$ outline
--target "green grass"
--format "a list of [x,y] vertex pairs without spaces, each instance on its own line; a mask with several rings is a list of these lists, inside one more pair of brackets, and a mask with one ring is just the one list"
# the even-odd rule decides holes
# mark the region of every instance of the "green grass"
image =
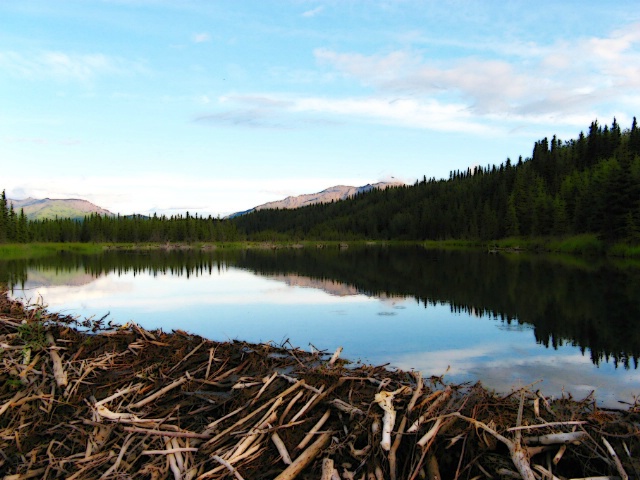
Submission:
[[31,258],[40,258],[55,255],[63,251],[69,251],[77,253],[92,254],[100,253],[104,250],[104,246],[100,244],[74,243],[30,243],[26,244],[0,244],[0,260],[11,260]]
[[552,237],[536,237],[528,238],[512,237],[489,242],[466,240],[427,241],[421,242],[391,241],[321,241],[317,240],[293,241],[245,241],[223,242],[171,243],[41,243],[17,244],[0,244],[0,260],[11,260],[52,256],[64,251],[88,255],[101,253],[106,250],[121,250],[128,251],[178,249],[208,250],[217,249],[230,250],[284,248],[316,248],[320,246],[324,248],[358,247],[371,245],[386,246],[421,245],[427,249],[466,250],[520,250],[532,252],[551,252],[571,255],[631,258],[640,259],[640,245],[632,245],[624,243],[608,244],[591,234],[560,238]]

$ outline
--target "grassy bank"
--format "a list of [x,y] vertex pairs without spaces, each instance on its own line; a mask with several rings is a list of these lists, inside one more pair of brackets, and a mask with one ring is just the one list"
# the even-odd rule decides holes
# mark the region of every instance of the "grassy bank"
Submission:
[[624,243],[611,244],[599,239],[595,234],[584,234],[570,237],[512,237],[488,242],[461,240],[427,241],[422,244],[427,248],[440,249],[485,249],[489,251],[520,251],[557,253],[571,255],[613,257],[640,258],[640,245],[632,245]]
[[50,256],[64,251],[87,254],[95,254],[100,253],[104,250],[105,246],[100,244],[76,243],[30,243],[26,244],[0,244],[0,259],[5,260],[11,260],[29,258],[37,258]]
[[500,248],[506,249],[511,248],[518,248],[531,251],[537,251],[561,253],[566,254],[592,256],[602,256],[640,258],[640,245],[632,245],[625,243],[609,243],[599,238],[593,234],[585,234],[581,235],[560,238],[554,237],[537,237],[525,239],[521,238],[509,238],[500,240],[493,243]]
[[631,258],[640,259],[640,246],[623,243],[609,244],[591,233],[583,235],[559,238],[555,237],[533,237],[529,238],[513,237],[488,242],[476,240],[408,241],[387,240],[329,241],[309,240],[296,242],[292,241],[259,242],[253,241],[177,243],[39,243],[17,244],[0,244],[0,259],[5,260],[46,257],[67,251],[82,254],[97,254],[107,250],[137,251],[144,250],[212,250],[300,248],[343,248],[369,246],[397,246],[420,245],[429,249],[454,250],[504,250],[558,253],[568,255]]

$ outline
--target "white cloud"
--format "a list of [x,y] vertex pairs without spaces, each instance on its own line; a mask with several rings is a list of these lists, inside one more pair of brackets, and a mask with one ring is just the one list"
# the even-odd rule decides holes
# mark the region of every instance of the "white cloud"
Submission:
[[33,80],[55,79],[60,80],[85,81],[91,80],[100,75],[120,75],[144,71],[144,67],[137,63],[99,53],[87,54],[79,54],[56,51],[46,51],[27,55],[13,51],[0,52],[0,69],[15,77]]
[[393,51],[384,55],[368,55],[338,52],[327,49],[317,49],[314,53],[319,64],[333,68],[364,86],[373,88],[377,98],[395,95],[412,98],[418,105],[427,106],[436,100],[442,105],[456,105],[456,109],[468,110],[472,122],[493,117],[537,122],[541,116],[547,124],[579,119],[582,123],[596,109],[608,105],[613,114],[628,104],[626,97],[640,98],[640,25],[635,24],[604,37],[583,38],[572,41],[563,40],[551,45],[528,44],[512,46],[496,58],[494,48],[488,45],[471,56],[443,60],[422,55],[410,50]]
[[204,32],[202,33],[197,33],[192,35],[192,41],[195,43],[203,43],[211,41],[211,37],[209,33]]
[[302,15],[302,16],[308,18],[316,16],[324,10],[324,6],[319,6],[315,8],[307,11],[305,11]]
[[633,25],[604,37],[559,41],[551,45],[525,43],[502,46],[487,44],[474,51],[474,55],[449,59],[432,58],[411,50],[398,50],[383,54],[367,55],[319,48],[313,52],[318,64],[338,74],[334,81],[356,81],[364,88],[359,95],[342,96],[277,94],[268,92],[220,97],[217,111],[198,116],[195,121],[216,125],[240,126],[253,128],[292,129],[314,125],[319,122],[341,124],[351,121],[448,132],[465,132],[486,135],[508,135],[517,125],[564,128],[582,128],[596,117],[604,118],[616,116],[622,122],[632,113],[628,110],[640,101],[640,27]]

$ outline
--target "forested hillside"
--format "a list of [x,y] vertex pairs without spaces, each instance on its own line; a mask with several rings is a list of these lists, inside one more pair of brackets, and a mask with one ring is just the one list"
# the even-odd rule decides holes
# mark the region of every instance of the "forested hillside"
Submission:
[[360,239],[383,240],[495,240],[507,237],[562,236],[592,233],[607,241],[640,243],[640,132],[635,117],[630,128],[623,131],[615,119],[611,126],[592,123],[587,134],[568,141],[546,138],[535,143],[531,157],[514,163],[509,158],[503,164],[451,172],[449,179],[424,178],[414,185],[368,191],[347,200],[289,210],[260,210],[228,220],[187,215],[146,217],[137,215],[127,217],[92,214],[83,220],[63,219],[28,221],[23,212],[17,213],[7,202],[4,192],[0,198],[0,242],[177,242],[255,240],[339,240]]
[[615,119],[610,127],[592,123],[586,136],[582,132],[577,139],[563,142],[555,137],[541,140],[534,145],[532,157],[512,163],[508,158],[504,164],[452,172],[448,180],[424,179],[414,185],[370,192],[346,201],[306,207],[292,211],[280,210],[264,210],[233,219],[239,231],[250,239],[283,238],[344,239],[355,238],[421,240],[470,239],[488,240],[514,236],[574,235],[584,233],[595,233],[607,240],[638,240],[640,235],[640,132],[635,117],[631,128],[623,131]]
[[188,212],[184,215],[147,217],[142,215],[122,216],[102,215],[94,213],[81,220],[69,218],[60,218],[29,221],[21,210],[19,214],[14,211],[13,206],[8,206],[4,191],[0,199],[0,243],[13,242],[17,243],[36,242],[141,242],[221,242],[238,240],[235,224],[217,218],[192,216]]

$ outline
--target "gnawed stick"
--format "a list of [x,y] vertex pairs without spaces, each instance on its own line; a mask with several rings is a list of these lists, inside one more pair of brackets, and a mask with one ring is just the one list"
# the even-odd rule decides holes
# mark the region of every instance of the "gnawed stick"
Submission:
[[556,476],[550,471],[540,465],[534,465],[533,468],[542,474],[543,478],[546,478],[552,480],[562,480]]
[[259,442],[263,435],[261,430],[268,427],[269,425],[277,420],[277,416],[275,412],[282,402],[282,398],[279,401],[275,403],[263,418],[258,421],[254,428],[250,430],[250,433],[239,442],[234,450],[227,455],[225,455],[230,462],[243,453],[248,449],[257,441]]
[[131,432],[125,439],[122,446],[118,456],[116,460],[112,466],[108,470],[104,472],[100,479],[107,478],[118,468],[121,462],[123,457],[131,443],[133,442],[134,438]]
[[264,384],[262,387],[253,399],[250,404],[251,405],[255,404],[255,403],[260,397],[277,376],[279,374],[275,371],[270,377],[266,377],[264,380]]
[[438,393],[437,397],[429,407],[424,414],[419,417],[411,426],[407,431],[407,433],[413,433],[417,432],[421,425],[428,420],[432,413],[451,396],[452,390],[450,386],[446,386],[444,390],[438,392],[434,392],[430,397],[432,397],[437,393]]
[[530,465],[528,455],[525,449],[523,449],[521,445],[513,442],[489,427],[484,423],[473,418],[467,417],[458,412],[454,412],[448,415],[462,419],[486,431],[508,447],[512,461],[518,470],[521,476],[525,480],[536,480]]
[[68,381],[67,374],[63,367],[61,358],[56,349],[56,345],[55,340],[52,333],[48,331],[46,334],[46,338],[47,342],[50,346],[49,350],[49,354],[51,358],[53,366],[53,374],[56,381],[58,387],[64,387],[68,385]]
[[[407,417],[403,416],[399,427],[393,444],[389,452],[388,457],[390,476],[390,480],[397,480],[397,467],[396,463],[397,457],[397,451],[400,445],[407,421]],[[351,445],[353,449],[353,445],[351,444]]]
[[171,437],[179,437],[201,439],[210,439],[211,435],[180,431],[159,430],[142,428],[138,427],[126,427],[122,427],[124,431],[135,433],[142,433],[148,435],[157,435]]
[[311,429],[309,432],[299,444],[295,449],[300,450],[304,448],[318,431],[319,431],[326,422],[330,416],[332,410],[328,409],[320,419]]
[[324,458],[322,464],[322,469],[321,480],[331,480],[333,474],[334,466],[334,460],[330,458]]
[[3,477],[3,480],[25,480],[30,478],[39,477],[45,472],[46,468],[40,468],[33,470],[29,470],[25,473],[21,474],[9,475]]
[[416,388],[410,401],[407,407],[407,412],[410,413],[412,412],[418,399],[422,393],[423,385],[423,380],[421,372],[413,372],[415,378],[417,383]]
[[128,387],[121,390],[110,396],[99,401],[95,402],[95,406],[97,407],[129,393],[133,391],[139,390],[143,385],[141,382],[136,384]]
[[523,426],[511,427],[505,430],[507,431],[530,430],[540,428],[561,426],[576,425],[580,425],[587,424],[587,421],[567,421],[565,422],[552,422],[541,424],[525,425]]
[[[217,455],[213,455],[211,458],[219,463],[225,467],[235,476],[237,480],[244,480],[244,479],[236,469],[228,462]],[[203,476],[199,477],[202,478]]]
[[[315,394],[300,410],[290,421],[290,422],[294,422],[304,414],[321,394],[320,392],[319,394]],[[320,387],[320,391],[321,393],[324,389],[324,385]]]
[[160,390],[138,402],[129,406],[128,408],[137,409],[155,400],[163,395],[169,391],[181,385],[187,381],[187,377],[184,376],[179,379],[166,386]]
[[295,461],[276,477],[275,480],[291,480],[296,478],[298,474],[302,472],[320,453],[324,449],[331,439],[332,432],[325,432],[319,436],[317,440],[298,456]]
[[602,437],[602,441],[609,453],[613,459],[617,470],[623,480],[628,480],[628,475],[625,470],[617,454],[611,445],[605,437]]
[[207,340],[203,340],[199,345],[195,347],[192,351],[185,356],[169,370],[168,374],[170,374],[177,369],[179,365],[180,365],[184,362],[194,354],[206,343],[207,343]]
[[438,417],[434,425],[430,429],[417,443],[422,449],[428,449],[428,446],[430,446],[438,432],[442,423],[443,419],[442,417]]
[[205,428],[205,433],[213,430],[217,424],[218,425],[221,422],[235,415],[246,408],[246,406],[243,406],[238,408],[226,415],[222,417],[207,425],[206,430]]
[[393,400],[395,395],[403,393],[409,387],[402,387],[394,392],[382,391],[375,395],[374,400],[384,411],[381,446],[384,450],[389,451],[391,447],[391,432],[395,424],[396,412],[393,406]]
[[286,417],[289,413],[297,401],[303,396],[304,392],[305,391],[300,391],[288,404],[287,406],[281,415],[278,424],[282,425]]
[[7,401],[1,406],[0,407],[0,416],[6,412],[10,407],[14,405],[17,401],[26,396],[27,392],[23,391],[24,390],[19,390],[11,399]]
[[216,444],[216,442],[226,435],[233,431],[243,424],[268,407],[280,399],[282,399],[294,391],[306,382],[302,379],[281,393],[276,397],[271,399],[261,406],[244,417],[209,440],[205,445],[210,447]]
[[567,449],[567,444],[562,444],[564,445],[561,445],[553,459],[553,464],[556,465],[559,463]]
[[330,402],[327,402],[339,410],[349,414],[353,416],[354,415],[365,415],[365,413],[360,409],[340,399],[335,399]]
[[548,434],[546,435],[524,437],[523,440],[526,445],[533,445],[538,444],[542,445],[563,444],[578,442],[589,435],[583,431],[574,431],[576,432]]
[[338,347],[327,364],[332,365],[336,362],[340,355],[343,349],[343,347],[339,346],[341,347]]
[[163,450],[144,450],[139,454],[144,455],[166,455],[178,452],[197,452],[199,448],[191,447],[180,447],[178,448],[174,448]]
[[271,436],[272,441],[276,447],[283,461],[287,465],[292,465],[292,460],[284,443],[277,433],[278,432],[273,432]]

